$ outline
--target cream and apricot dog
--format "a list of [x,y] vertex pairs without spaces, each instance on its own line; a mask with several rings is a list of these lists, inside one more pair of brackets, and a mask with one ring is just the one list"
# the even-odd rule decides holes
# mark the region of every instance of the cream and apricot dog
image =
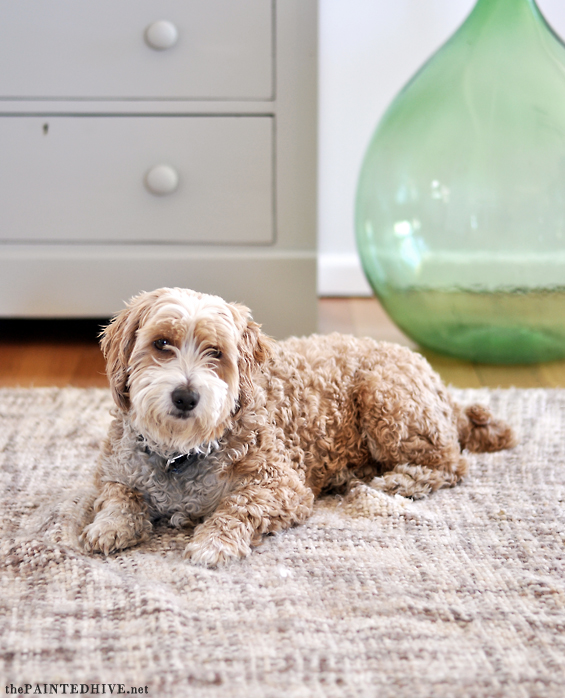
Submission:
[[302,522],[311,514],[314,500],[321,493],[344,490],[359,478],[387,492],[419,499],[435,489],[456,484],[468,469],[462,450],[493,451],[514,445],[511,429],[477,404],[464,409],[456,404],[424,358],[401,346],[335,334],[275,342],[263,334],[246,307],[186,289],[166,288],[136,296],[105,330],[101,341],[117,410],[99,464],[96,481],[99,492],[91,521],[80,537],[86,551],[108,553],[137,544],[149,536],[153,522],[162,518],[174,526],[195,527],[185,552],[193,562],[213,566],[247,555],[263,536]]

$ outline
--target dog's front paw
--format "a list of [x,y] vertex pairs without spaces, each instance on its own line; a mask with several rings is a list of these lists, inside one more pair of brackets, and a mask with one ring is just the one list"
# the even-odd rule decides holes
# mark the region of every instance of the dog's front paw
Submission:
[[208,567],[216,567],[237,559],[245,557],[252,551],[244,530],[240,527],[224,530],[218,530],[215,526],[209,525],[205,522],[196,528],[190,543],[186,546],[184,555],[194,563]]
[[97,515],[92,523],[85,527],[81,536],[80,541],[84,550],[89,553],[102,553],[106,555],[135,545],[148,538],[152,526],[150,522],[142,516],[108,515],[103,511]]

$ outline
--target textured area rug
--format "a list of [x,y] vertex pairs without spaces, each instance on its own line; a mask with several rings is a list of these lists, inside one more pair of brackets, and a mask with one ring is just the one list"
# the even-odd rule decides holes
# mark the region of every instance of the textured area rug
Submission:
[[361,484],[346,496],[322,499],[307,524],[267,539],[250,558],[216,571],[195,567],[182,559],[187,533],[160,527],[149,543],[112,557],[86,556],[75,548],[74,530],[80,522],[79,492],[85,492],[109,418],[110,398],[106,390],[52,389],[17,390],[0,390],[0,448],[3,510],[1,538],[2,586],[0,608],[2,692],[103,694],[124,693],[160,696],[259,698],[298,697],[525,698],[565,695],[565,390],[454,391],[459,401],[481,401],[514,425],[522,442],[512,452],[471,456],[470,476],[461,485],[416,502],[383,494]]

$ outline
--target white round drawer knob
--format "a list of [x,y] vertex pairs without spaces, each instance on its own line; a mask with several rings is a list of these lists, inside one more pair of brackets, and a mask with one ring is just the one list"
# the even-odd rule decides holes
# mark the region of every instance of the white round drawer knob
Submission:
[[179,177],[177,172],[172,166],[161,164],[154,167],[148,171],[145,177],[145,183],[148,190],[155,195],[164,195],[172,193],[177,189],[179,181]]
[[145,40],[150,47],[156,50],[164,50],[170,48],[175,45],[178,39],[178,32],[177,28],[172,22],[165,20],[160,20],[155,22],[154,22],[147,27],[145,33]]

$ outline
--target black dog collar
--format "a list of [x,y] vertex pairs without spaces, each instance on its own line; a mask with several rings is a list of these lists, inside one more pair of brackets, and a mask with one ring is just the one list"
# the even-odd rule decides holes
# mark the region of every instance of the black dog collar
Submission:
[[[160,461],[166,471],[171,473],[178,474],[195,464],[204,454],[199,451],[195,451],[188,453],[175,455],[167,458],[150,449],[147,445],[144,445],[143,452],[150,457],[154,457]],[[141,435],[137,439],[142,442],[145,441]]]
[[199,459],[200,453],[194,452],[192,453],[182,454],[169,458],[166,462],[165,470],[177,474],[196,463]]

